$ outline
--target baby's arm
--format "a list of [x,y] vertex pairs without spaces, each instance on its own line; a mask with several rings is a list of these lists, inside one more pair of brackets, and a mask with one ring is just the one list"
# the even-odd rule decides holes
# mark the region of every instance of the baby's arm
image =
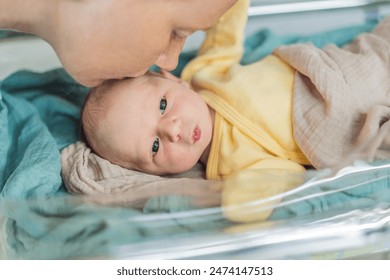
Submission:
[[212,65],[214,70],[223,72],[233,64],[240,62],[243,52],[244,31],[247,20],[248,9],[250,1],[248,0],[239,0],[226,14],[221,17],[218,21],[211,29],[207,31],[205,40],[199,50],[197,57],[187,64],[182,73],[182,80],[190,81],[194,74],[205,67]]
[[227,179],[223,183],[221,201],[221,205],[223,210],[224,216],[230,220],[238,222],[252,222],[266,220],[271,214],[275,206],[281,201],[281,197],[276,196],[294,188],[303,183],[305,169],[300,165],[294,162],[284,159],[270,157],[272,158],[264,159],[253,165],[248,169],[239,172],[235,175]]

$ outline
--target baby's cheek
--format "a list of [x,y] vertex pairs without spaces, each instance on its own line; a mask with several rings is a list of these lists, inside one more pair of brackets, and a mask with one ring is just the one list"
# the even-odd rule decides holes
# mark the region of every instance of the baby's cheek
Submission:
[[196,165],[200,157],[195,154],[194,153],[191,149],[187,148],[185,149],[180,149],[180,151],[176,151],[176,153],[172,153],[169,162],[169,167],[170,165],[172,169],[174,169],[176,173],[188,171],[189,170]]

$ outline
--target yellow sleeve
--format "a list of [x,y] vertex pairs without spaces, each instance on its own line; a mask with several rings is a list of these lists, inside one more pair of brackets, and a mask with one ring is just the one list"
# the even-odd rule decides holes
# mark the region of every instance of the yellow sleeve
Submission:
[[[263,159],[258,166],[251,166],[249,169],[239,172],[223,182],[222,190],[221,203],[224,216],[232,221],[239,222],[253,222],[265,220],[269,217],[275,207],[282,199],[279,195],[298,186],[304,182],[304,173],[305,169],[300,165],[294,162],[285,159],[277,158]],[[274,168],[269,167],[274,166]]]
[[244,31],[247,20],[247,14],[250,1],[248,0],[239,0],[229,11],[222,16],[212,28],[207,31],[205,40],[199,50],[197,57],[192,60],[183,70],[181,78],[189,82],[195,73],[207,66],[211,65],[216,68],[217,71],[224,71],[233,64],[240,62],[243,52]]

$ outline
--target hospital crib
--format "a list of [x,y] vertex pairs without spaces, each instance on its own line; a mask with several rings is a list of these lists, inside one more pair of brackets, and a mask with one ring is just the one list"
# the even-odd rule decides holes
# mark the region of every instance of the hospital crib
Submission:
[[[118,206],[114,203],[107,205],[96,203],[91,199],[64,194],[46,199],[0,200],[0,259],[194,259],[388,259],[390,250],[390,162],[356,162],[332,175],[329,170],[309,171],[305,175],[303,184],[279,197],[280,201],[267,221],[248,224],[235,224],[224,219],[220,207],[209,208],[193,207],[187,198],[167,195],[151,199],[142,210],[136,209],[130,205]],[[390,1],[368,0],[324,0],[320,1],[252,0],[246,36],[255,41],[260,36],[264,42],[278,43],[317,40],[320,45],[324,37],[330,36],[341,44],[344,38],[343,32],[356,32],[368,30],[377,21],[390,13]],[[52,49],[44,41],[28,35],[16,36],[12,33],[6,33],[0,40],[0,81],[19,69],[42,72],[61,66]],[[184,53],[191,53],[199,46],[204,33],[198,32],[190,37],[184,49]],[[254,173],[250,180],[243,180],[240,184],[256,184],[259,179]],[[256,202],[259,211],[266,210],[267,199]]]

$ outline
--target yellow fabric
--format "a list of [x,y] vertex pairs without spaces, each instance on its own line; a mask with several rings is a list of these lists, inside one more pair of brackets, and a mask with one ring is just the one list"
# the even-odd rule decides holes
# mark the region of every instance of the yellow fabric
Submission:
[[[190,83],[195,90],[200,93],[208,105],[215,110],[215,119],[212,144],[206,170],[207,179],[225,179],[237,171],[251,169],[276,169],[288,171],[304,171],[302,164],[310,164],[293,139],[292,116],[292,97],[294,77],[295,72],[291,67],[275,56],[271,55],[262,60],[250,65],[240,65],[243,49],[244,30],[247,18],[248,0],[239,0],[236,5],[223,16],[212,29],[207,32],[205,40],[199,51],[198,56],[187,65],[182,74],[182,78]],[[222,197],[230,197],[224,201],[229,205],[248,200],[243,198],[231,199],[231,195],[225,192]],[[286,184],[286,188],[291,188],[291,184]],[[236,196],[241,192],[234,191]],[[258,193],[257,198],[263,196]]]

